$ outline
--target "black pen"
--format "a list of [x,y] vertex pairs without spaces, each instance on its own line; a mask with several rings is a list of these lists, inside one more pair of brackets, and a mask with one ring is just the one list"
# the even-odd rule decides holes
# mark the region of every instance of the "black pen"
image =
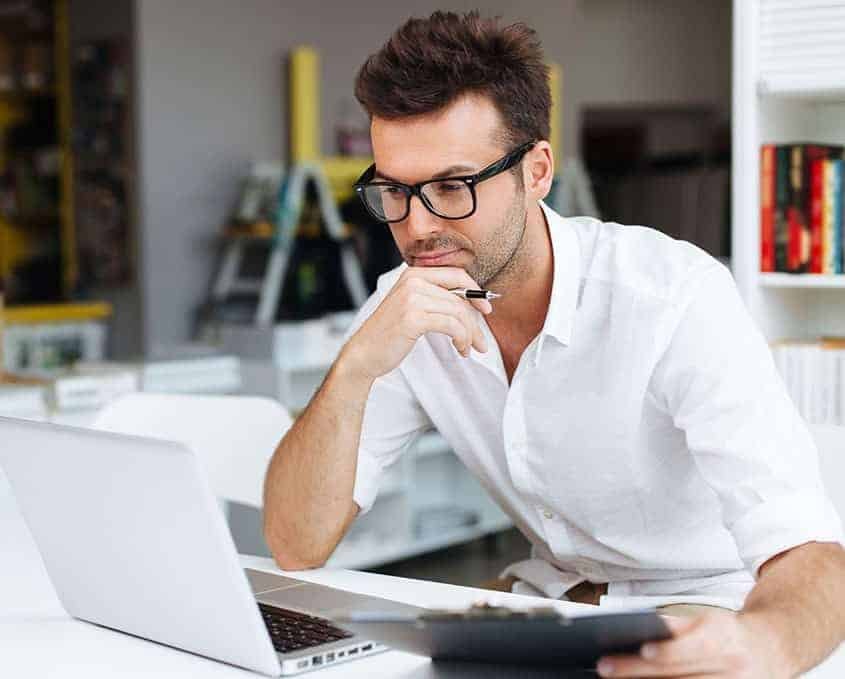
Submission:
[[450,292],[468,300],[475,299],[495,300],[503,295],[487,290],[459,288],[455,288],[453,289],[449,289]]

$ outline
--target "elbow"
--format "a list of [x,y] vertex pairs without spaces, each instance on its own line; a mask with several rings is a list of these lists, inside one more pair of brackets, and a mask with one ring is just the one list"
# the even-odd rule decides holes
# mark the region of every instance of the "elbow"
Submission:
[[281,570],[288,571],[297,571],[314,569],[319,568],[324,566],[330,554],[309,553],[305,550],[297,549],[291,542],[283,540],[277,538],[273,540],[267,538],[267,543],[271,554],[276,564]]
[[291,554],[288,550],[278,551],[271,549],[274,560],[279,569],[286,571],[300,571],[314,569],[323,567],[326,563],[326,559],[314,559],[302,558],[297,555]]
[[271,554],[279,568],[286,571],[308,570],[323,567],[346,532],[349,526],[359,512],[357,504],[351,502],[347,514],[339,524],[319,530],[314,530],[286,521],[284,511],[273,511],[265,503],[263,526],[264,538]]
[[286,571],[296,571],[313,569],[323,567],[331,554],[331,551],[321,551],[313,548],[308,550],[304,545],[297,545],[296,541],[290,538],[281,531],[265,522],[264,531],[266,544],[275,562],[280,569]]

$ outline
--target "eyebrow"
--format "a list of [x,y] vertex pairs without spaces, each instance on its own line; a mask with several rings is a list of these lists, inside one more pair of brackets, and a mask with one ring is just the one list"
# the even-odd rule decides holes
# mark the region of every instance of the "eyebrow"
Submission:
[[[478,171],[476,169],[473,165],[459,164],[449,166],[449,167],[433,175],[430,179],[440,179],[463,174],[472,174]],[[399,180],[389,176],[376,169],[374,173],[374,178],[385,179],[383,180],[399,183],[404,183]]]

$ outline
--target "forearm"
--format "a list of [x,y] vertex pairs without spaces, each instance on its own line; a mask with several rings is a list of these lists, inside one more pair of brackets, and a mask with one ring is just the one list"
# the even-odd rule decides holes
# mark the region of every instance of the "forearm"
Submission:
[[372,381],[348,372],[341,356],[332,368],[317,394],[280,443],[269,466],[264,486],[264,529],[266,540],[275,559],[282,568],[290,570],[319,566],[326,560],[358,512],[352,499],[357,461],[357,453],[365,405]]
[[845,638],[845,550],[836,543],[807,543],[773,558],[762,567],[758,582],[748,597],[740,616],[763,633],[769,632],[777,647],[769,649],[789,668],[791,675],[797,675],[816,665],[834,650]]
[[278,446],[267,472],[264,497],[264,531],[267,542],[278,564],[285,569],[305,568],[320,565],[327,559],[359,510],[352,500],[365,407],[374,381],[397,368],[424,333],[431,332],[447,333],[461,354],[467,355],[471,346],[480,351],[486,351],[485,340],[472,308],[489,314],[492,309],[488,300],[461,300],[447,290],[457,287],[479,287],[462,269],[430,267],[421,269],[407,269],[378,307],[347,342],[324,383],[307,408]]

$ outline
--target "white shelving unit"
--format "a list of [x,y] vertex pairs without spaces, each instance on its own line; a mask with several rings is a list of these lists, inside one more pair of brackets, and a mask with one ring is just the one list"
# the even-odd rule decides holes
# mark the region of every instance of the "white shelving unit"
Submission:
[[766,287],[816,289],[845,288],[845,276],[839,275],[797,274],[771,273],[761,273],[759,279],[759,285]]
[[824,335],[845,335],[845,276],[760,274],[760,146],[765,143],[819,142],[845,145],[845,0],[734,0],[733,161],[732,270],[748,307],[770,341],[783,338],[811,339]]

